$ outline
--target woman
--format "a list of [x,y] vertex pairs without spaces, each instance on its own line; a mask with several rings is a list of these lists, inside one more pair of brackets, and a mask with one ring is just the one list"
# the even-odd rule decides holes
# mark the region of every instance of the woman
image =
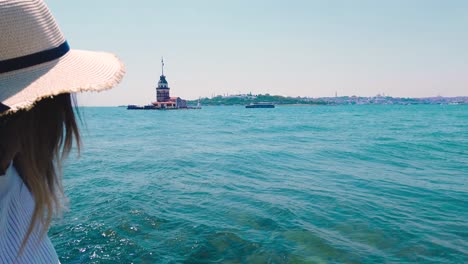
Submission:
[[121,81],[124,71],[122,63],[114,55],[107,53],[71,50],[44,2],[40,0],[0,0],[0,235],[0,263],[58,263],[58,257],[46,234],[53,215],[60,211],[63,194],[61,179],[61,162],[69,152],[73,141],[79,146],[80,139],[72,104],[72,93],[83,91],[98,91],[111,88]]

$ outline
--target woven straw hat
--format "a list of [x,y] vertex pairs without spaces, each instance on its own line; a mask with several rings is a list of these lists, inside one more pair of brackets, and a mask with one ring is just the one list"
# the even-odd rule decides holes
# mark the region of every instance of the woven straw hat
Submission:
[[15,112],[21,109],[28,109],[34,106],[34,103],[41,99],[64,93],[71,93],[85,91],[99,91],[111,88],[120,82],[125,72],[122,62],[112,54],[103,52],[95,52],[70,49],[65,39],[45,3],[41,0],[0,0],[0,115]]

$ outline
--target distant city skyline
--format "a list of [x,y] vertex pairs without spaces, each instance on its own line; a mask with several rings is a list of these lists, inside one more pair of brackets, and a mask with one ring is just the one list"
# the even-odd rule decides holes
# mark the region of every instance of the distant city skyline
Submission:
[[363,1],[257,0],[218,1],[214,0],[138,1],[69,1],[45,0],[73,49],[110,51],[117,54],[126,64],[127,74],[121,85],[111,91],[79,95],[80,105],[104,105],[145,104],[155,100],[155,89],[161,73],[161,57],[164,57],[165,67],[164,72],[172,92],[183,98],[193,99],[215,95],[245,93],[316,97],[338,96],[373,96],[380,94],[401,97],[468,96],[468,36],[465,31],[468,26],[468,1],[457,0],[449,1],[421,0]]

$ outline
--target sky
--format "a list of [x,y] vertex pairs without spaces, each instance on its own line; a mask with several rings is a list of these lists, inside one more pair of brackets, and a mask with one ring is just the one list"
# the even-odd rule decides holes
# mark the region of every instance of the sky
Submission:
[[147,104],[155,100],[155,88],[161,74],[161,56],[165,62],[165,73],[171,89],[171,95],[189,99],[219,95],[246,93],[317,97],[354,95],[371,96],[382,94],[398,97],[468,96],[468,0],[392,0],[386,1],[364,0],[230,0],[172,0],[168,1],[148,0],[131,1],[89,0],[71,1],[45,0],[72,48],[113,52],[125,62],[127,72],[122,83],[112,90],[99,93],[83,93],[78,98],[81,105],[102,106],[136,104]]

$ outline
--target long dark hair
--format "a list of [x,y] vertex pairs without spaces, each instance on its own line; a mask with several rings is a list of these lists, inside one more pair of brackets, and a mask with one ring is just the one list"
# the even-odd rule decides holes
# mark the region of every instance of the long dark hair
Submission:
[[62,207],[63,195],[61,167],[63,161],[69,153],[75,140],[79,152],[80,137],[74,111],[75,97],[67,93],[39,100],[30,110],[23,110],[0,117],[0,158],[1,164],[8,164],[13,158],[13,163],[19,174],[35,200],[35,207],[29,227],[21,247],[20,252],[22,251],[35,226],[39,223],[42,228],[41,236],[45,235],[54,214],[60,211]]

